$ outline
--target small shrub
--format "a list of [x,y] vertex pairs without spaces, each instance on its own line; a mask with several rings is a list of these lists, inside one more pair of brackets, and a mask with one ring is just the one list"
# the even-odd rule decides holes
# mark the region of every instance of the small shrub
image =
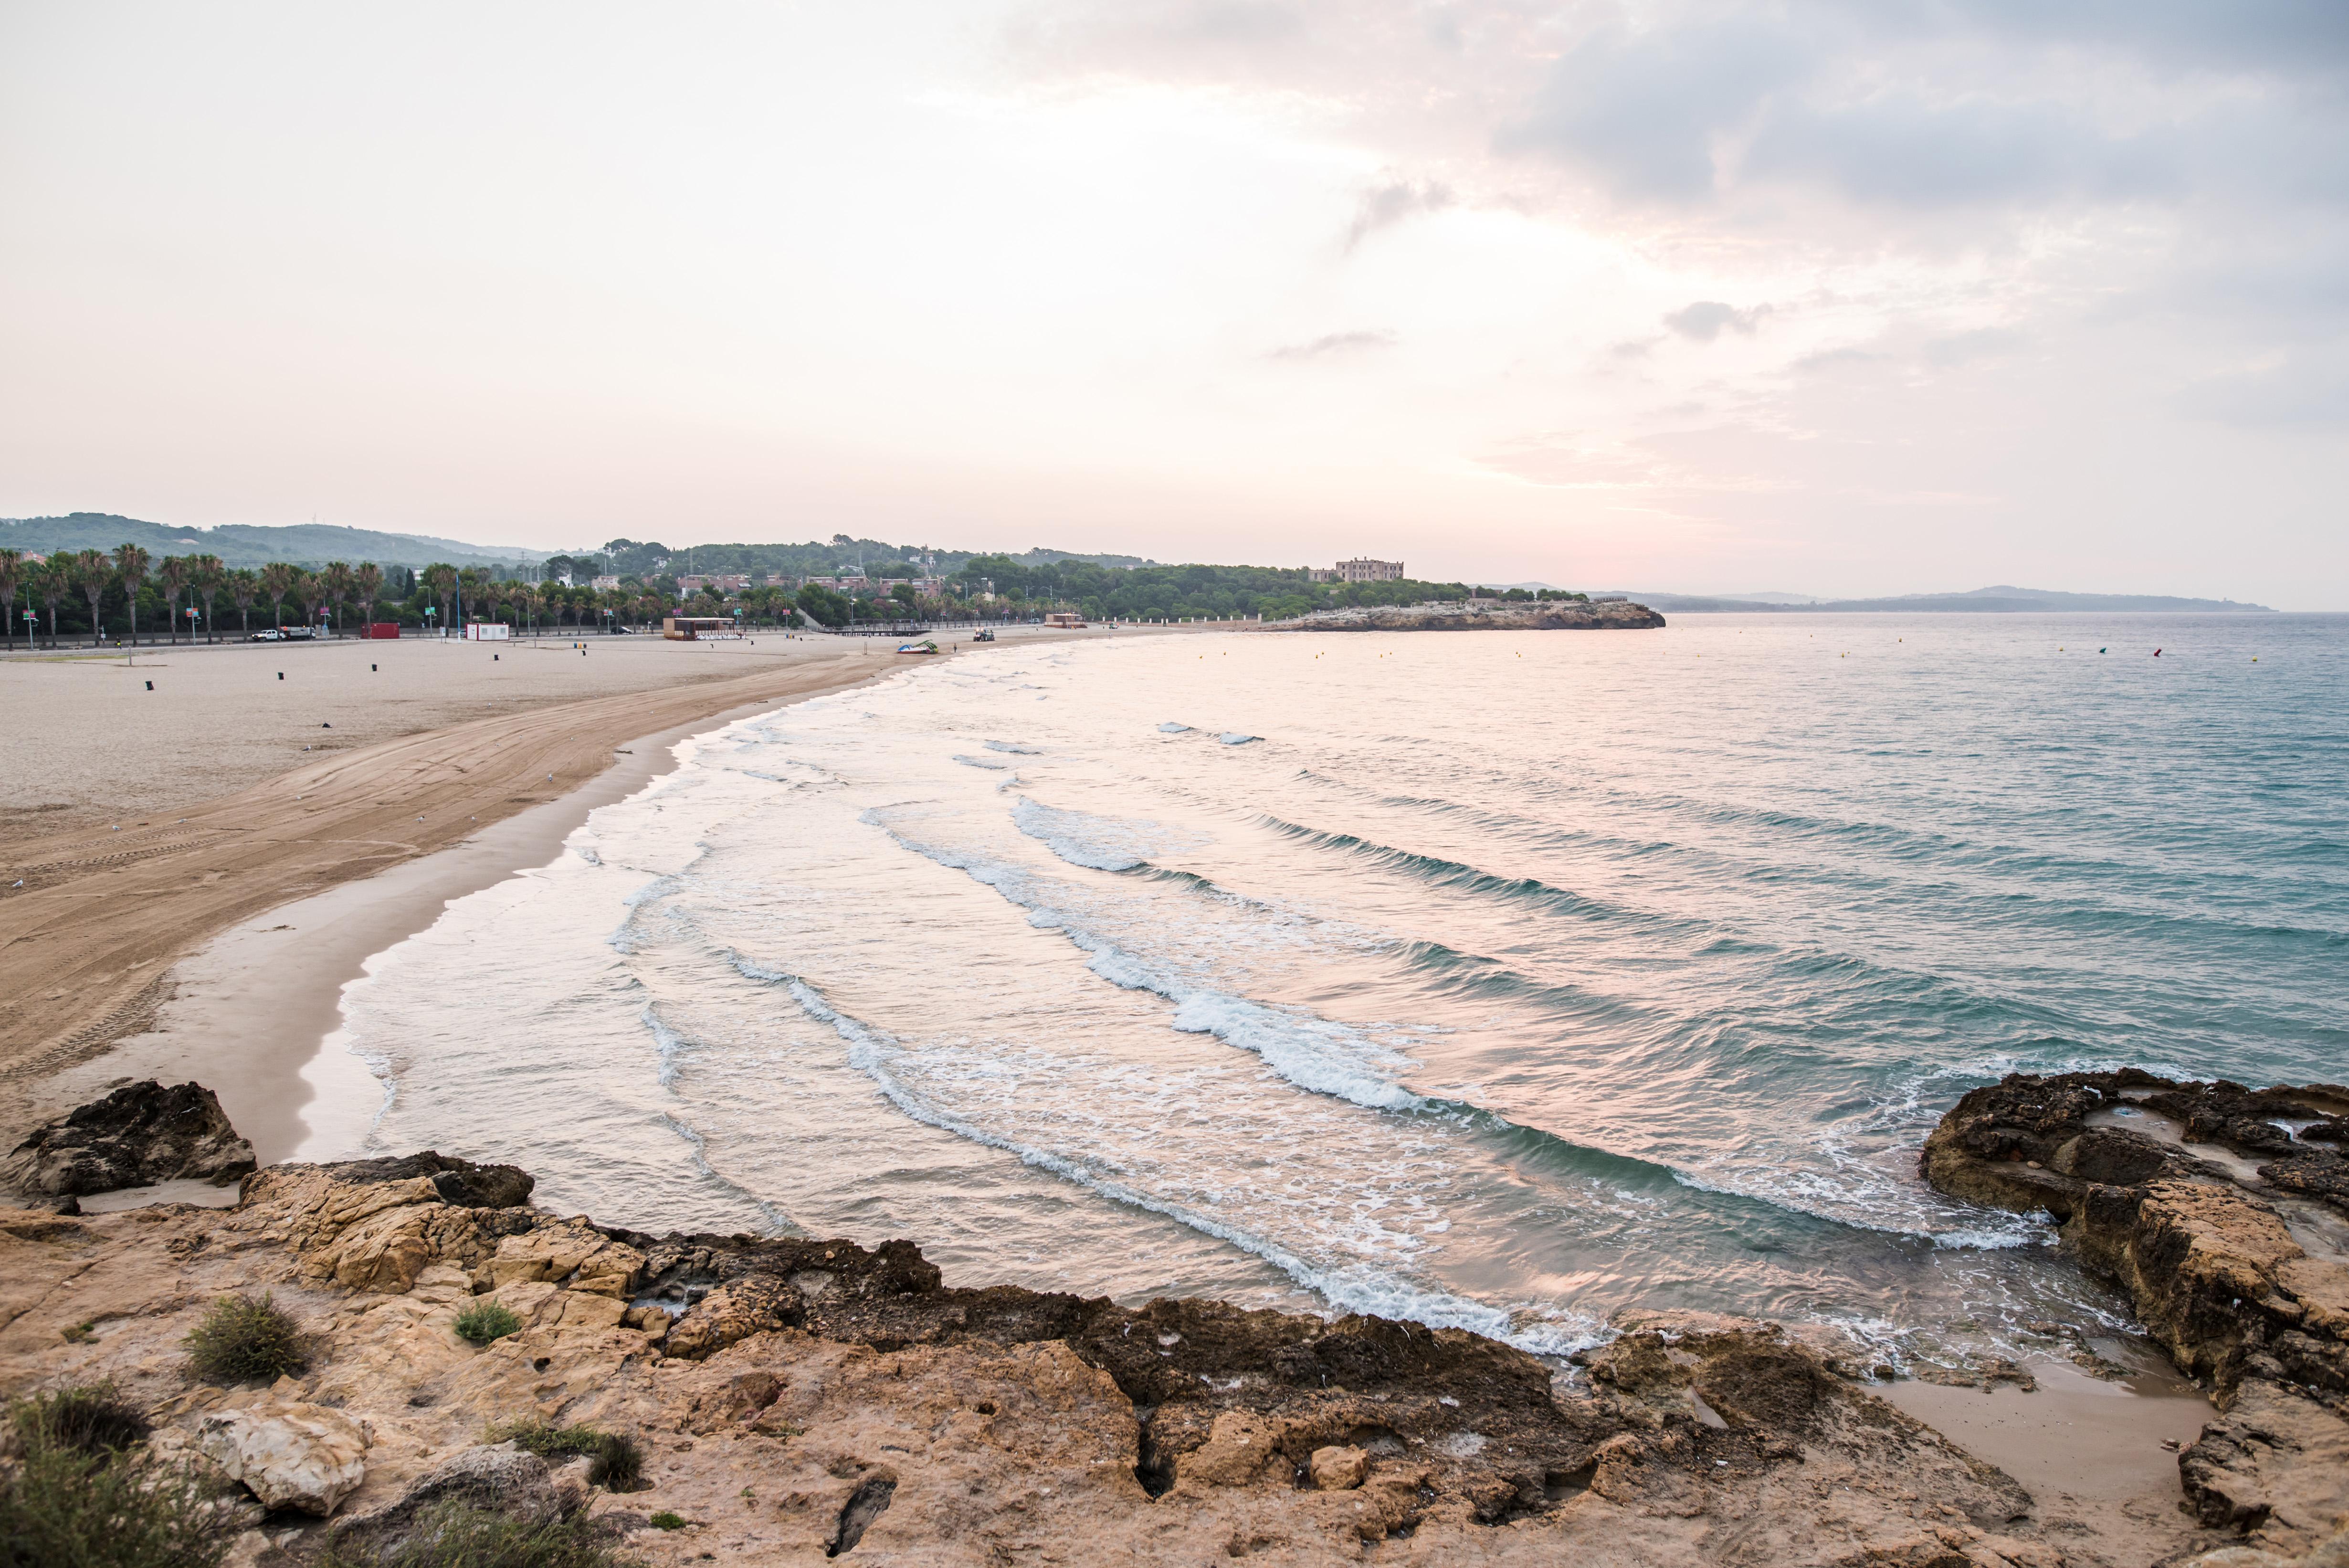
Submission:
[[616,1492],[635,1490],[641,1477],[643,1461],[640,1449],[632,1436],[605,1432],[586,1425],[556,1426],[543,1422],[524,1422],[492,1429],[488,1437],[491,1442],[512,1441],[520,1448],[552,1460],[585,1455],[592,1460],[588,1480]]
[[69,1326],[60,1331],[62,1338],[68,1343],[77,1344],[85,1343],[94,1338],[95,1320],[86,1320],[78,1324]]
[[186,1336],[192,1366],[199,1374],[217,1383],[274,1377],[304,1369],[309,1359],[305,1336],[290,1315],[274,1306],[271,1295],[229,1295],[217,1298],[199,1326]]
[[16,1424],[21,1453],[0,1477],[0,1568],[215,1568],[226,1555],[236,1532],[222,1503],[186,1470],[161,1465],[144,1455],[103,1449],[95,1456],[54,1439],[42,1418]]
[[454,1329],[460,1336],[475,1346],[485,1346],[499,1338],[518,1332],[523,1326],[521,1319],[502,1303],[480,1302],[467,1307],[456,1316]]
[[20,1443],[28,1449],[42,1444],[70,1450],[93,1458],[129,1449],[149,1437],[150,1424],[137,1408],[121,1399],[111,1383],[73,1387],[11,1404],[8,1417]]
[[684,1528],[687,1522],[674,1511],[663,1511],[656,1512],[650,1516],[648,1522],[652,1528],[666,1531],[675,1531]]
[[581,1517],[547,1523],[534,1523],[489,1510],[451,1502],[426,1512],[402,1542],[388,1551],[372,1551],[346,1540],[330,1543],[318,1568],[636,1568],[636,1560],[615,1551],[608,1528]]

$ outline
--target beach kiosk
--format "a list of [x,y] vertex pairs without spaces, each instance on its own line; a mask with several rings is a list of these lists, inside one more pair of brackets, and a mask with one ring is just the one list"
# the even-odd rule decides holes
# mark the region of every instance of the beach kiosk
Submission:
[[734,631],[735,623],[728,617],[669,615],[663,619],[663,636],[670,640],[699,640],[702,636]]

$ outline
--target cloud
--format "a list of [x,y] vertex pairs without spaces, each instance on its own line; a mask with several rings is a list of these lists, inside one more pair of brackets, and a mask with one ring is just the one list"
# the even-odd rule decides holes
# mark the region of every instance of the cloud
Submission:
[[2189,414],[2240,428],[2277,430],[2334,431],[2349,425],[2349,356],[2301,352],[2259,368],[2209,377],[2186,389],[2178,403]]
[[1288,346],[1271,351],[1266,357],[1284,361],[1301,361],[1345,356],[1393,346],[1398,340],[1392,332],[1378,330],[1358,330],[1328,335],[1305,343]]
[[1401,222],[1414,214],[1437,212],[1453,204],[1454,195],[1445,185],[1431,181],[1416,184],[1406,181],[1383,183],[1364,192],[1344,238],[1343,250],[1350,254],[1371,234]]
[[1754,333],[1762,317],[1769,315],[1771,307],[1766,304],[1742,310],[1721,301],[1698,301],[1661,317],[1662,325],[1682,336],[1700,342],[1713,342],[1725,328],[1748,336]]

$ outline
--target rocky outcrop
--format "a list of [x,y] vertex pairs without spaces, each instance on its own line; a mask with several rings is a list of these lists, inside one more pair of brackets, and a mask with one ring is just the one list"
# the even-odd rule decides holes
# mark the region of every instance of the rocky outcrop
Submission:
[[1920,1170],[1937,1189],[1982,1203],[2054,1216],[2064,1247],[2128,1294],[2149,1333],[2183,1369],[2210,1388],[2222,1414],[2180,1458],[2181,1483],[2204,1524],[2240,1530],[2271,1555],[2312,1552],[2349,1512],[2349,1261],[2308,1251],[2334,1222],[2325,1211],[2349,1212],[2349,1179],[2340,1147],[2349,1116],[2349,1091],[2330,1084],[2253,1090],[2234,1083],[2179,1083],[2140,1071],[2043,1076],[2018,1074],[1967,1094],[1926,1140]]
[[416,1154],[336,1163],[320,1168],[336,1181],[357,1184],[404,1181],[419,1177],[428,1178],[442,1201],[453,1206],[489,1209],[509,1208],[526,1204],[535,1185],[533,1177],[512,1164],[481,1164],[426,1150]]
[[1550,601],[1524,604],[1504,603],[1488,608],[1461,604],[1422,606],[1368,606],[1317,611],[1291,620],[1267,624],[1266,630],[1323,632],[1396,631],[1652,629],[1665,626],[1665,617],[1647,606],[1622,602]]
[[398,1553],[436,1507],[455,1504],[497,1512],[527,1524],[549,1524],[565,1512],[561,1495],[544,1460],[508,1443],[468,1448],[444,1460],[409,1485],[395,1501],[336,1521],[333,1533],[336,1542],[386,1557]]
[[177,1180],[202,1180],[223,1186],[254,1171],[253,1146],[235,1132],[212,1092],[193,1082],[167,1087],[150,1080],[126,1085],[35,1130],[0,1164],[0,1181],[26,1191],[54,1197],[88,1195]]
[[[1326,1319],[1188,1299],[1137,1305],[1009,1287],[957,1288],[910,1243],[629,1233],[523,1208],[452,1205],[423,1170],[276,1167],[253,1178],[237,1210],[150,1209],[0,1232],[0,1274],[16,1312],[0,1329],[0,1380],[8,1390],[107,1377],[153,1415],[160,1443],[210,1439],[254,1481],[243,1435],[271,1421],[343,1419],[367,1436],[357,1491],[306,1490],[373,1549],[395,1544],[440,1501],[468,1500],[533,1519],[586,1497],[585,1476],[557,1476],[484,1442],[510,1422],[584,1423],[636,1438],[646,1456],[643,1491],[589,1497],[589,1515],[617,1528],[674,1511],[686,1527],[634,1536],[628,1550],[656,1563],[812,1562],[828,1553],[951,1564],[1035,1560],[1356,1562],[1371,1545],[1407,1561],[1591,1564],[1951,1563],[2118,1567],[2173,1553],[2192,1527],[2165,1508],[2087,1527],[1877,1398],[1775,1326],[1682,1314],[1625,1319],[1619,1337],[1564,1367],[1475,1335],[1361,1315]],[[212,1295],[270,1287],[315,1343],[311,1369],[266,1390],[190,1385],[176,1344]],[[481,1347],[454,1334],[456,1315],[483,1299],[511,1305],[523,1326]]]
[[197,1429],[196,1447],[229,1480],[243,1483],[265,1509],[294,1509],[321,1517],[329,1515],[364,1481],[370,1434],[367,1426],[341,1411],[306,1403],[296,1402],[223,1411],[204,1417]]

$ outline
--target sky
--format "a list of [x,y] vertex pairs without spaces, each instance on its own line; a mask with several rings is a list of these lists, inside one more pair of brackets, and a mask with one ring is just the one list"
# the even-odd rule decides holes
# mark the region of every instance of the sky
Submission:
[[1054,548],[1283,565],[1379,555],[1421,576],[1726,593],[1896,593],[2007,583],[2349,608],[2349,13],[2340,0],[1013,0],[358,6],[0,0],[0,516],[107,510],[174,524],[333,522],[540,548],[869,536],[948,548]]

